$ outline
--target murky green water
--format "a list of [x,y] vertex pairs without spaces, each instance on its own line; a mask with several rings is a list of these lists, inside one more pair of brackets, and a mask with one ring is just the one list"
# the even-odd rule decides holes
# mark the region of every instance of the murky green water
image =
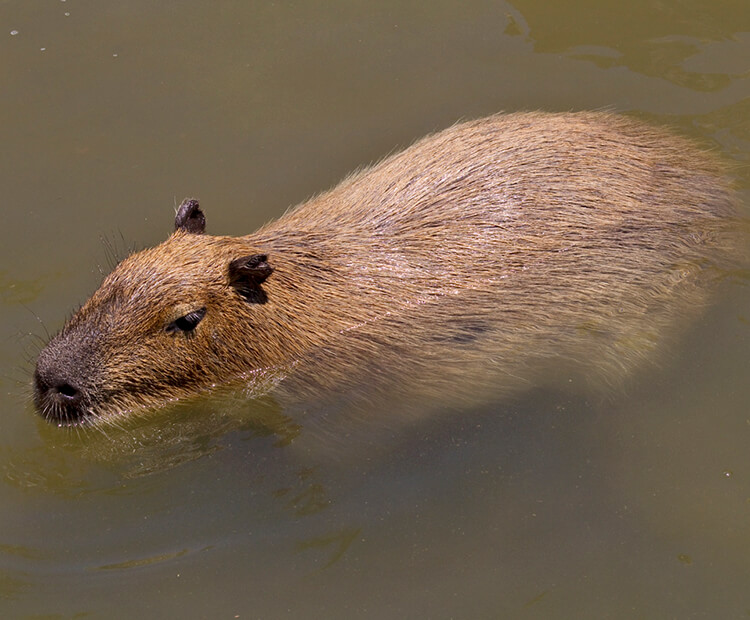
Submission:
[[0,82],[2,225],[0,368],[0,617],[372,618],[735,618],[750,615],[750,385],[747,380],[750,321],[746,281],[731,282],[726,301],[707,314],[659,371],[628,386],[626,395],[602,402],[560,393],[537,393],[481,411],[464,411],[406,431],[366,427],[351,440],[328,428],[316,450],[295,450],[295,429],[270,406],[229,401],[242,424],[226,422],[208,402],[142,422],[110,437],[64,435],[36,419],[30,403],[29,376],[41,341],[96,287],[112,253],[156,243],[170,232],[174,205],[187,195],[200,196],[213,234],[249,232],[352,170],[455,120],[504,110],[612,108],[668,123],[712,145],[734,161],[746,211],[750,211],[750,14],[747,1],[589,2],[585,0],[441,3],[110,2],[6,0],[0,4]]

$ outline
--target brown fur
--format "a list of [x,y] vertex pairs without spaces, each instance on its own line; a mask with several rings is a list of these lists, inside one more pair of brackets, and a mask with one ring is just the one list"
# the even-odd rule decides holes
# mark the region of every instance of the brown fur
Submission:
[[[481,395],[536,383],[551,366],[575,369],[595,381],[616,381],[653,354],[671,332],[707,302],[711,284],[735,258],[737,240],[732,230],[733,194],[716,159],[682,138],[634,120],[606,113],[521,113],[496,116],[456,125],[354,175],[244,238],[201,235],[203,221],[187,220],[165,243],[127,257],[39,355],[36,372],[36,404],[44,416],[63,425],[110,417],[136,408],[154,406],[238,379],[255,394],[279,385],[281,390],[331,389],[356,390],[365,383],[387,390],[407,386],[438,395]],[[205,307],[205,316],[192,331],[176,330],[174,321]],[[190,213],[203,217],[195,203]]]

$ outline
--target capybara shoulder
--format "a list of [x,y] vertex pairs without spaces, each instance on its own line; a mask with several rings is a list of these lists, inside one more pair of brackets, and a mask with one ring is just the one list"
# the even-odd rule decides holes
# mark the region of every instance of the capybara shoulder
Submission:
[[162,245],[127,256],[40,353],[34,377],[36,406],[46,418],[63,426],[111,419],[139,408],[152,407],[233,382],[243,382],[251,394],[292,386],[355,390],[364,382],[386,390],[396,383],[443,395],[501,393],[543,381],[544,369],[554,364],[605,382],[618,380],[656,352],[674,331],[707,304],[714,283],[737,258],[735,198],[718,158],[669,131],[609,113],[520,113],[499,115],[455,125],[355,174],[247,237],[208,236],[198,201],[184,200],[175,218],[175,231]]

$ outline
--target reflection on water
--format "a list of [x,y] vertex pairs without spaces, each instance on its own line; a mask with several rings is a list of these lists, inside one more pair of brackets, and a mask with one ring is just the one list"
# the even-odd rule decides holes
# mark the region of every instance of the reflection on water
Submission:
[[303,552],[309,549],[319,549],[326,550],[333,547],[330,559],[322,565],[320,570],[326,569],[342,558],[354,541],[361,534],[361,529],[346,529],[342,531],[327,536],[310,539],[297,543],[296,547],[299,552]]
[[18,487],[72,495],[76,495],[96,489],[86,487],[81,478],[90,476],[83,463],[95,463],[128,478],[162,472],[210,454],[222,448],[222,437],[234,430],[249,438],[272,436],[274,445],[285,446],[299,433],[299,427],[280,412],[271,399],[248,399],[241,390],[225,390],[209,397],[197,398],[188,403],[179,403],[154,411],[141,411],[129,418],[93,426],[62,428],[40,421],[38,428],[45,445],[30,451],[23,451],[24,457],[17,455],[6,463],[5,477],[8,482]]
[[16,280],[5,270],[0,270],[0,302],[8,305],[27,304],[33,302],[44,288],[45,284],[42,280],[32,281]]

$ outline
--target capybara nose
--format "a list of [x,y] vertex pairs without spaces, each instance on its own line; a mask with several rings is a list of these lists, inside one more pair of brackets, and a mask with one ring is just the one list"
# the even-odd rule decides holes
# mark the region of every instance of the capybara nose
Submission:
[[71,379],[56,375],[47,369],[42,369],[38,366],[34,374],[35,401],[38,409],[42,412],[47,419],[61,423],[78,423],[83,416],[82,404],[83,400],[83,392]]

